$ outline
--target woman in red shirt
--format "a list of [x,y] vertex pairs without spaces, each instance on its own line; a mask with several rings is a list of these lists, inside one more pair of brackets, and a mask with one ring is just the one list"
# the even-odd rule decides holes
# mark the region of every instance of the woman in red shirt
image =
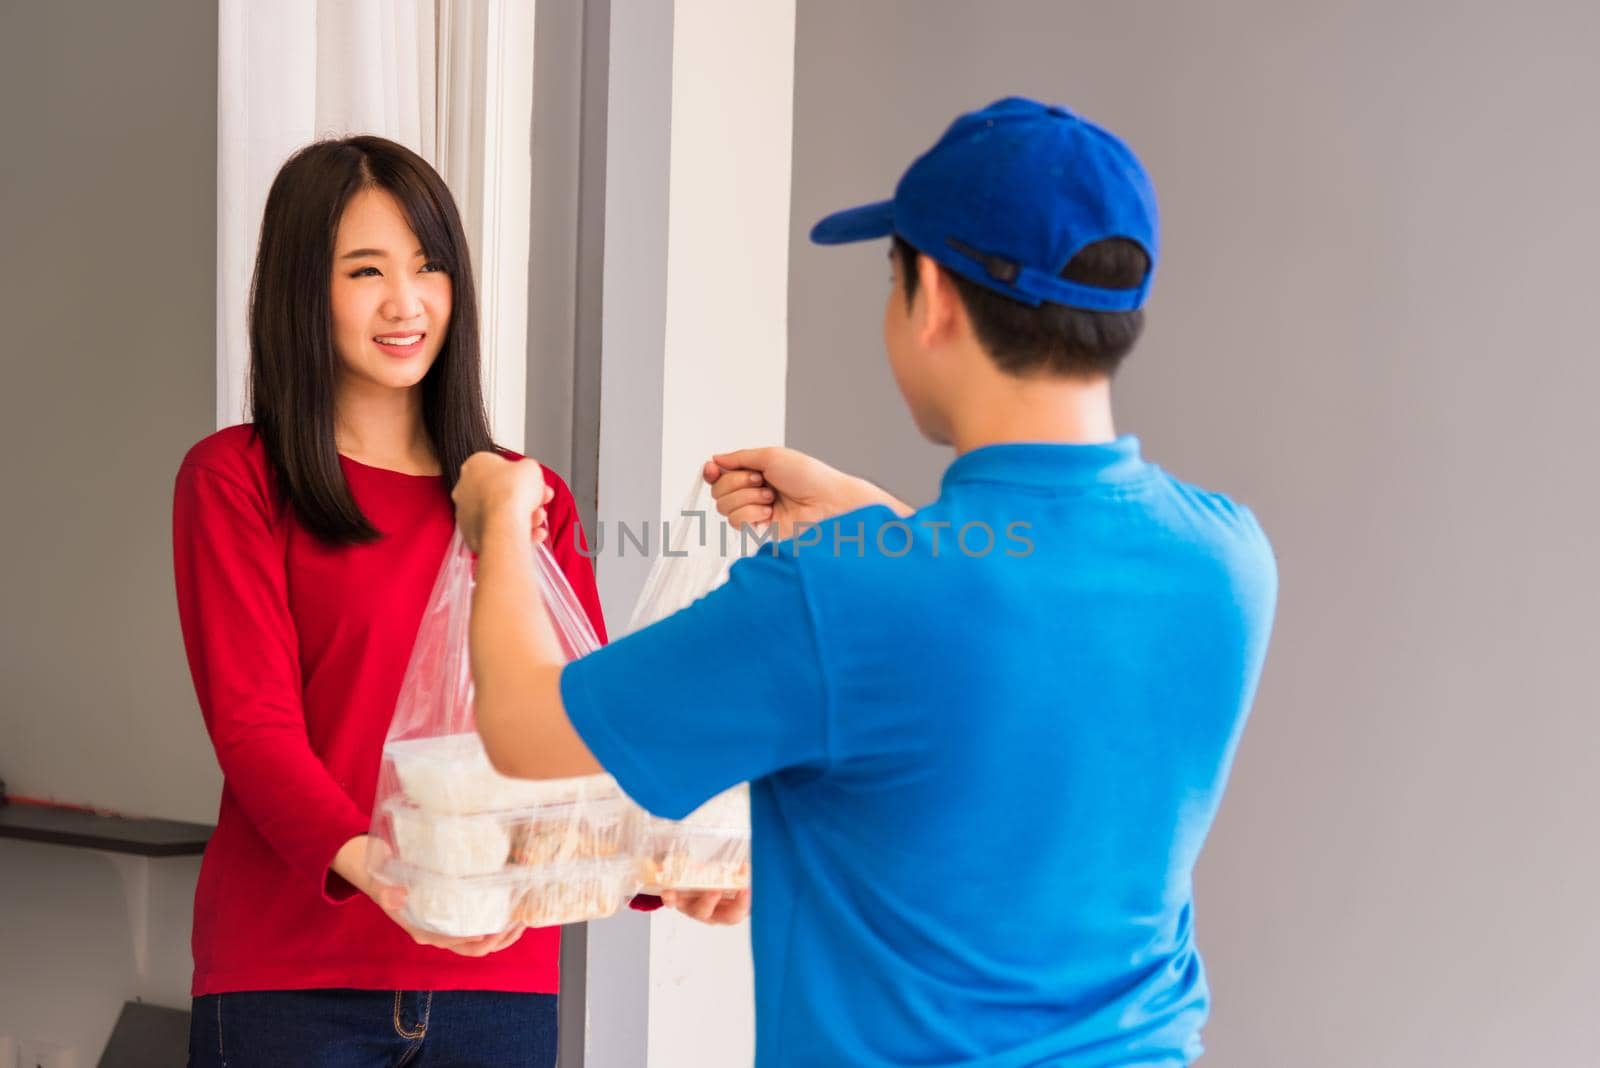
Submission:
[[[379,903],[363,862],[381,751],[421,616],[455,524],[449,493],[466,456],[492,446],[480,386],[478,321],[468,247],[449,190],[427,162],[400,145],[373,136],[308,145],[283,165],[268,195],[254,277],[250,322],[252,423],[224,429],[193,446],[177,475],[174,509],[175,574],[183,634],[199,702],[225,778],[217,825],[204,857],[196,895],[191,1066],[555,1065],[559,927],[473,940],[439,938],[413,929]],[[571,493],[549,470],[548,543],[602,638],[605,626]]]

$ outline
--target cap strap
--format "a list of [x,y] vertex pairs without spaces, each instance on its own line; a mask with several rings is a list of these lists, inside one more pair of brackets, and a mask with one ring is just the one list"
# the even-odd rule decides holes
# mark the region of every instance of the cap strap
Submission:
[[1136,310],[1142,306],[1149,292],[1153,271],[1147,272],[1139,287],[1127,289],[1114,289],[1077,283],[1023,265],[1015,284],[1017,290],[1041,300],[1090,311],[1123,312]]
[[1015,283],[1022,269],[1020,264],[1010,259],[982,252],[953,237],[946,237],[946,243],[959,253],[981,264],[989,276],[995,280],[1010,286]]
[[1032,306],[1046,301],[1084,310],[1110,312],[1122,312],[1136,310],[1144,304],[1154,271],[1147,272],[1139,287],[1128,289],[1114,289],[1078,283],[1043,272],[1010,259],[981,251],[954,237],[945,237],[946,244],[960,254],[980,264],[988,276],[1003,287],[1002,291]]

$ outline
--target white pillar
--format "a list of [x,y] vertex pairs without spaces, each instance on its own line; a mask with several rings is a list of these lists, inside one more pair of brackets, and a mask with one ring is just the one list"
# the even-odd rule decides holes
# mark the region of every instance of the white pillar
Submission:
[[[610,527],[598,574],[609,620],[626,620],[649,561],[616,557],[616,523],[673,515],[697,466],[714,451],[783,442],[787,348],[787,287],[795,0],[612,0],[608,111],[599,516]],[[633,916],[591,925],[588,970],[589,1041],[586,1068],[749,1068],[753,1049],[753,1004],[748,925],[715,929],[663,912],[643,926]],[[647,1027],[639,1034],[637,1001],[647,997]]]
[[[661,509],[666,516],[680,506],[686,486],[711,452],[784,441],[795,0],[678,0],[673,37],[672,145],[662,423]],[[653,921],[650,961],[650,1068],[749,1068],[755,1043],[749,927],[711,928],[671,912]]]

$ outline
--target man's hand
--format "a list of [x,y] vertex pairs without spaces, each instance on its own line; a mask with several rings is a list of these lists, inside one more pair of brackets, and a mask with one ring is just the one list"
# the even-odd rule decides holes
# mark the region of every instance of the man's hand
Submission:
[[553,497],[555,491],[545,485],[540,464],[530,459],[512,462],[492,452],[480,452],[470,456],[463,465],[452,496],[456,509],[456,519],[470,550],[480,553],[486,530],[495,523],[508,521],[525,530],[532,528],[534,540],[543,540],[548,534],[544,507]]
[[751,904],[751,890],[745,889],[738,891],[665,891],[660,895],[664,904],[702,922],[715,925],[730,925],[740,923],[749,915]]
[[810,525],[869,504],[885,504],[904,517],[913,510],[870,482],[845,474],[808,455],[793,449],[775,446],[718,454],[704,465],[703,476],[711,484],[718,511],[736,528],[775,524],[779,540],[793,536],[798,525]]
[[[371,899],[398,926],[419,944],[445,949],[463,956],[480,957],[497,952],[515,943],[527,929],[525,925],[515,925],[504,933],[474,938],[459,938],[441,935],[414,927],[404,916],[406,893],[404,888],[383,883],[371,875],[369,867],[381,867],[381,858],[387,854],[388,846],[383,840],[367,835],[361,835],[349,840],[338,852],[331,867],[335,872]],[[374,863],[369,865],[368,852],[373,854]]]

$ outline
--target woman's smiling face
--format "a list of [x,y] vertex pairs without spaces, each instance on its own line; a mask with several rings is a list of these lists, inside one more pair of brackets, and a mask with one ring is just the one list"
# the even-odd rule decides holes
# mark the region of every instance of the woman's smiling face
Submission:
[[391,389],[408,389],[420,383],[437,357],[448,333],[452,307],[452,282],[443,265],[427,259],[395,197],[379,188],[366,188],[351,197],[344,210],[335,239],[331,298],[333,341],[339,360],[338,378],[341,383],[354,379]]

